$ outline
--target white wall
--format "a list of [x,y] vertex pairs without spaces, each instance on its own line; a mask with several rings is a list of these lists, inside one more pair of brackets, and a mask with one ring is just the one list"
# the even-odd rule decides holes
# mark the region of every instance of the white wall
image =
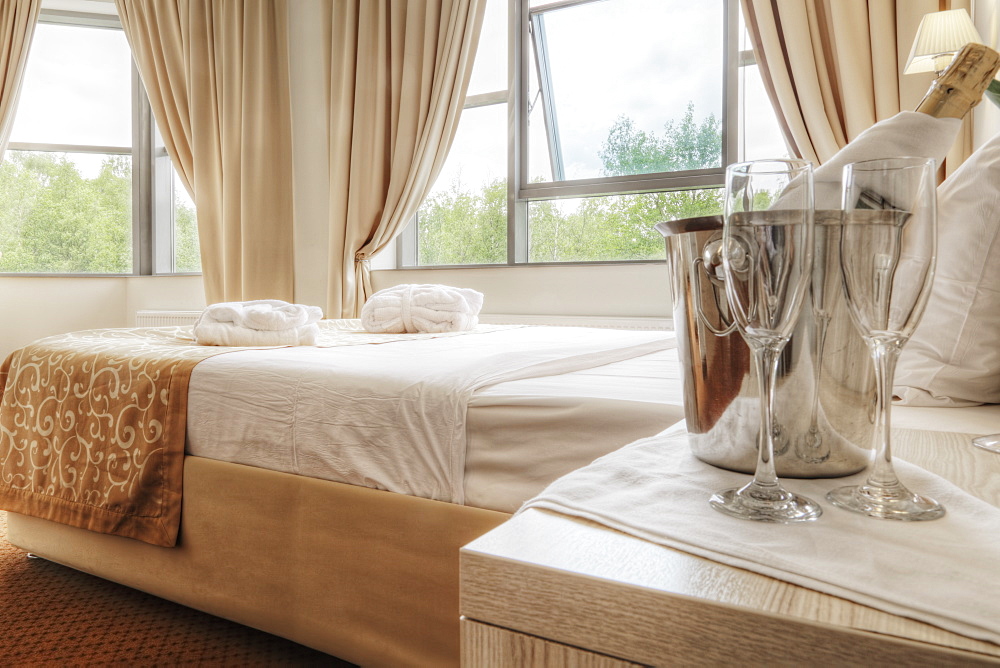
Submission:
[[373,271],[373,289],[381,289],[403,283],[438,283],[476,289],[485,295],[483,312],[489,314],[568,315],[671,317],[666,262],[658,264],[584,266],[559,266]]
[[134,311],[143,309],[199,310],[205,305],[201,276],[171,276],[167,277],[0,277],[0,358],[5,358],[10,352],[39,338],[69,331],[97,328],[124,327],[134,325]]
[[202,278],[198,276],[154,276],[132,277],[122,279],[125,283],[126,297],[123,309],[126,326],[135,326],[135,313],[140,310],[200,310],[206,305]]
[[290,76],[292,104],[294,204],[295,299],[300,302],[325,306],[327,302],[330,244],[328,229],[329,211],[329,119],[325,113],[316,113],[315,109],[322,109],[329,95],[330,77],[328,59],[315,57],[322,49],[324,28],[328,34],[330,29],[315,20],[319,7],[329,0],[297,0],[289,4],[290,16],[289,24],[291,51],[290,56]]
[[0,354],[4,357],[14,350],[38,338],[68,331],[101,327],[121,327],[126,325],[124,305],[127,301],[125,278],[34,278],[0,277],[0,313],[3,321],[0,327]]

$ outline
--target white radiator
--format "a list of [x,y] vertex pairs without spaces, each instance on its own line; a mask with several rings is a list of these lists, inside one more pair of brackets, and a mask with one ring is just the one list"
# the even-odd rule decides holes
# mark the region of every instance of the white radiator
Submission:
[[201,310],[191,311],[157,310],[141,310],[136,312],[136,316],[135,327],[142,327],[171,326],[180,325],[193,325],[201,313]]
[[[486,324],[519,324],[594,327],[616,329],[665,330],[672,329],[672,320],[668,318],[646,317],[559,316],[520,315],[508,314],[480,315],[480,321]],[[146,310],[136,311],[136,327],[193,325],[202,311]]]
[[479,320],[485,324],[512,324],[589,327],[613,329],[648,330],[673,330],[673,319],[663,317],[591,316],[554,316],[503,314],[481,314]]

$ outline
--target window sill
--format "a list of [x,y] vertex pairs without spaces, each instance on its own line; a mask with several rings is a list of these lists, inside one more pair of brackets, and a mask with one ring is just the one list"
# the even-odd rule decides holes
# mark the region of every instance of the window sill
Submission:
[[539,262],[508,264],[433,265],[424,265],[378,269],[372,271],[416,271],[465,269],[469,270],[480,269],[509,269],[543,267],[570,267],[574,268],[606,266],[631,266],[662,265],[666,262],[665,258],[654,260],[620,261],[563,262]]

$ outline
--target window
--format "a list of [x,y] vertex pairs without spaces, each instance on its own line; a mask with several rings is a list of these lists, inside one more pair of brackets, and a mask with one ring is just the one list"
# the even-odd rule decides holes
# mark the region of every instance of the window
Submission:
[[0,171],[0,263],[1,273],[115,275],[189,272],[200,271],[193,205],[176,179],[170,161],[156,136],[147,100],[132,61],[128,43],[114,16],[70,14],[43,9],[33,38],[9,144]]
[[466,104],[449,158],[415,220],[400,239],[398,261],[403,266],[643,261],[663,259],[663,239],[652,226],[662,220],[720,213],[725,165],[742,159],[788,155],[763,88],[740,20],[737,0],[490,0]]

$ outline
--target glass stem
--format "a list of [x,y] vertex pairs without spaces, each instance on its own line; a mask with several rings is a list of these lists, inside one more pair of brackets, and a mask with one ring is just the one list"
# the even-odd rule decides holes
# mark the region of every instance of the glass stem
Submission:
[[874,436],[875,457],[871,473],[868,477],[867,484],[874,487],[889,488],[897,487],[899,482],[892,465],[890,441],[891,441],[891,425],[890,410],[892,398],[892,386],[896,364],[901,350],[900,342],[881,340],[869,340],[869,346],[874,364],[876,380],[876,420]]
[[766,490],[775,490],[779,488],[774,459],[773,424],[773,411],[778,361],[781,349],[772,343],[755,342],[752,347],[754,363],[758,379],[761,410],[761,426],[759,435],[758,456],[753,484],[757,487]]
[[814,390],[811,410],[810,431],[814,435],[818,430],[818,414],[823,366],[823,357],[830,316],[816,316],[816,328],[813,351],[814,373]]

